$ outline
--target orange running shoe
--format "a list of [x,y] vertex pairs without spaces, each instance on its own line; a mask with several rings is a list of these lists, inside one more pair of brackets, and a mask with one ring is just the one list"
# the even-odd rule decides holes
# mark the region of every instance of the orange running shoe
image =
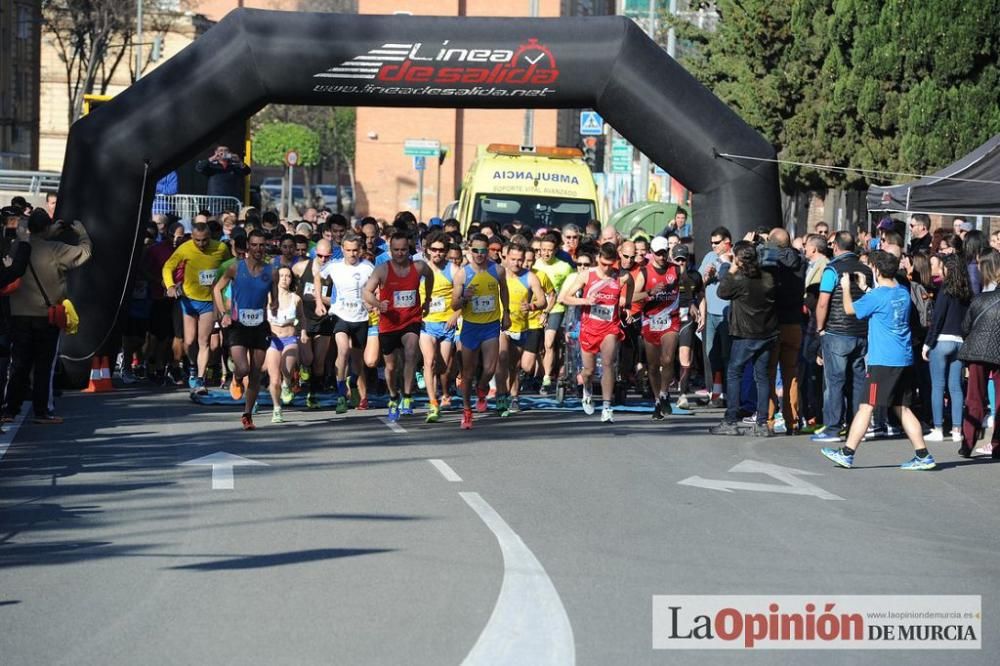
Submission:
[[233,400],[238,401],[242,400],[244,395],[244,389],[243,385],[237,382],[234,377],[229,387],[229,391],[231,396]]
[[473,414],[471,409],[467,408],[463,410],[463,416],[461,422],[460,429],[468,430],[472,428]]

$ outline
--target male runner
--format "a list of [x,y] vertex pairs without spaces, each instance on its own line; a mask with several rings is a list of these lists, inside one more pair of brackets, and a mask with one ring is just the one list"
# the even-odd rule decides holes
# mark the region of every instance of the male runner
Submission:
[[[228,247],[223,243],[211,239],[207,223],[197,223],[193,226],[191,240],[182,243],[167,260],[162,269],[162,278],[169,298],[179,298],[183,317],[184,346],[192,365],[192,374],[189,380],[189,389],[200,395],[206,395],[205,373],[210,353],[210,340],[215,320],[212,289],[218,267],[231,256]],[[183,285],[179,288],[175,283],[174,270],[184,261]]]
[[[486,412],[486,389],[496,370],[500,331],[510,328],[510,315],[505,268],[488,261],[488,240],[485,235],[477,233],[471,236],[469,251],[471,259],[469,264],[457,270],[454,274],[451,307],[462,314],[462,329],[460,333],[462,372],[463,414],[460,428],[472,429],[471,391],[472,383],[476,375],[480,350],[482,354],[482,371],[477,387],[478,391],[477,411]],[[507,407],[505,401],[497,407],[501,411]]]
[[681,328],[678,337],[678,352],[680,367],[680,375],[678,389],[679,393],[676,405],[678,409],[688,409],[690,405],[687,398],[690,387],[690,377],[692,368],[694,339],[696,330],[702,320],[703,282],[701,275],[690,261],[690,251],[684,243],[671,248],[671,259],[679,268],[678,304]]
[[523,369],[527,373],[533,372],[536,358],[543,339],[543,328],[540,317],[546,308],[546,296],[538,276],[523,264],[527,249],[522,244],[512,244],[507,247],[504,263],[510,310],[510,327],[502,333],[499,340],[499,358],[496,374],[497,400],[499,415],[505,417],[512,413],[519,412],[519,392],[520,388],[519,371]]
[[[300,373],[300,381],[308,385],[306,401],[307,409],[318,409],[320,405],[316,396],[324,387],[326,357],[330,347],[334,322],[330,317],[316,315],[317,302],[315,276],[320,275],[330,260],[332,254],[330,240],[320,240],[315,247],[315,259],[297,262],[292,269],[297,285],[297,292],[302,299],[304,316],[303,329],[310,340],[310,344],[300,345],[300,358],[302,366]],[[320,293],[327,303],[332,294],[332,280],[321,277]]]
[[[363,353],[367,342],[369,322],[369,313],[362,295],[362,290],[376,268],[370,262],[361,259],[361,239],[351,232],[342,239],[341,248],[344,257],[342,261],[328,263],[318,275],[314,276],[315,289],[319,289],[323,278],[332,280],[334,297],[328,314],[336,318],[333,329],[335,342],[337,347],[336,368],[338,396],[335,413],[344,414],[348,407],[348,376],[349,366],[354,375],[356,384],[364,382]],[[320,316],[327,311],[321,300],[317,300],[316,313]]]
[[[614,267],[618,257],[617,249],[613,243],[605,243],[600,247],[595,268],[578,272],[560,293],[560,301],[565,305],[581,307],[580,344],[583,361],[581,376],[583,383],[582,409],[590,416],[594,413],[592,395],[592,377],[596,368],[596,354],[601,354],[603,368],[601,382],[603,405],[601,419],[602,423],[613,423],[612,401],[615,383],[618,349],[624,334],[620,325],[620,312],[632,299],[634,286],[631,275]],[[584,293],[579,297],[575,294],[582,289]]]
[[[214,303],[221,316],[221,326],[225,329],[230,329],[229,339],[234,367],[233,381],[240,384],[246,380],[244,394],[245,406],[241,421],[244,430],[255,430],[252,413],[260,387],[261,373],[270,340],[270,327],[265,316],[269,295],[272,289],[272,268],[264,259],[266,240],[262,231],[255,229],[248,233],[248,251],[246,259],[236,262],[225,271],[214,286]],[[223,291],[232,282],[231,306],[226,308],[223,299]]]
[[[424,362],[424,375],[429,402],[429,407],[426,420],[429,424],[439,421],[440,409],[437,393],[439,385],[446,395],[448,390],[447,370],[453,351],[460,312],[453,312],[450,306],[453,284],[454,265],[447,259],[449,240],[447,236],[441,232],[432,232],[425,240],[425,253],[428,257],[428,264],[434,272],[434,282],[428,314],[424,317],[420,340],[420,345]],[[436,365],[440,358],[441,373],[436,371]]]
[[[434,282],[434,272],[425,262],[411,260],[409,236],[405,233],[395,231],[390,238],[390,261],[375,268],[363,290],[364,301],[372,308],[379,311],[379,342],[385,365],[386,382],[390,398],[387,417],[390,422],[398,421],[400,415],[413,415],[412,400],[422,318],[430,309]],[[396,378],[396,365],[395,352],[402,347],[404,356],[403,397],[400,403]],[[422,304],[418,293],[422,277],[425,297]]]
[[[565,313],[565,305],[557,300],[551,306],[547,312],[544,337],[543,377],[540,395],[547,395],[551,391],[552,379],[558,367],[559,339]],[[538,258],[533,267],[547,276],[557,294],[561,292],[564,282],[575,271],[572,265],[556,256],[559,245],[559,239],[555,234],[549,233],[542,237],[538,252]]]
[[673,412],[669,397],[669,387],[673,377],[674,360],[678,346],[678,337],[681,327],[679,308],[679,291],[680,271],[677,265],[669,260],[668,240],[660,235],[651,241],[652,258],[639,274],[635,284],[634,302],[642,303],[642,328],[641,333],[647,364],[650,387],[655,401],[652,420],[662,420],[666,414]]

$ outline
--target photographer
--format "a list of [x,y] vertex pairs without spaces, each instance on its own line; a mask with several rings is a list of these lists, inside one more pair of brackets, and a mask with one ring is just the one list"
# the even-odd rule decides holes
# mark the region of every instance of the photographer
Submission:
[[242,163],[240,155],[233,153],[227,146],[219,145],[209,159],[198,161],[195,167],[196,171],[203,174],[207,177],[207,196],[226,196],[243,200],[244,178],[251,173],[250,167]]
[[[0,378],[6,378],[9,362],[10,340],[9,334],[10,320],[9,293],[20,286],[19,281],[27,269],[31,251],[26,227],[22,222],[21,210],[15,207],[8,207],[0,210],[0,223],[3,227],[3,235],[0,241],[0,291],[0,352]],[[0,399],[2,395],[4,381],[0,381]]]
[[[31,379],[34,420],[37,424],[61,423],[62,419],[50,412],[51,384],[61,328],[49,322],[49,306],[62,303],[67,297],[65,273],[85,263],[91,258],[91,240],[79,220],[68,224],[60,220],[54,224],[45,209],[36,208],[29,217],[28,229],[30,233],[31,255],[28,270],[19,287],[10,297],[11,324],[10,328],[11,348],[11,369],[2,414],[4,420],[9,420],[19,413]],[[79,242],[75,245],[48,239],[72,230]]]

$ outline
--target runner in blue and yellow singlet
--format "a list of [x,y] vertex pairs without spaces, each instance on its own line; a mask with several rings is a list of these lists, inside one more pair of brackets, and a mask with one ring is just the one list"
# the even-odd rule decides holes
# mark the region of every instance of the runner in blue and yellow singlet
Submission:
[[426,237],[424,244],[428,264],[434,273],[434,280],[429,311],[423,318],[423,326],[420,337],[420,346],[424,362],[424,375],[429,402],[429,407],[426,420],[430,424],[439,420],[440,409],[437,393],[439,387],[446,396],[448,390],[447,369],[453,351],[456,335],[456,326],[462,312],[452,311],[451,304],[453,287],[454,267],[446,258],[450,240],[443,233],[437,232]]

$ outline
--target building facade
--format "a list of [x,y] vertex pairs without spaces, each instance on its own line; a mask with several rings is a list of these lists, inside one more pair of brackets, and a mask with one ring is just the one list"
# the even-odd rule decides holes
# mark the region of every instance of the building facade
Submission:
[[39,103],[40,21],[41,0],[0,0],[0,169],[35,170],[39,168]]

